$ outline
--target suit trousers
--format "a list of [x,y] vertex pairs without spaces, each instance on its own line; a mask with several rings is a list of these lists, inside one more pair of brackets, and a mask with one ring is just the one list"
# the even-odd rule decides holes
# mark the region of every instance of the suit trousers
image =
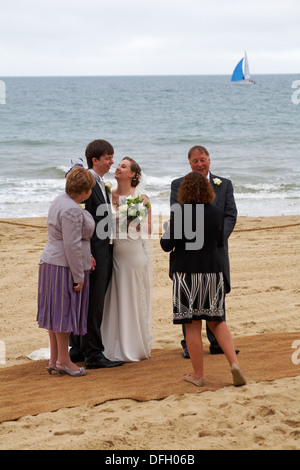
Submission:
[[96,261],[96,267],[90,276],[90,285],[89,304],[87,324],[87,334],[83,336],[79,336],[71,334],[69,343],[72,349],[73,354],[79,354],[85,362],[101,356],[104,350],[101,333],[101,326],[103,315],[104,301],[107,288],[111,279],[112,271],[112,261],[113,245],[110,245],[108,255],[105,260],[100,263]]

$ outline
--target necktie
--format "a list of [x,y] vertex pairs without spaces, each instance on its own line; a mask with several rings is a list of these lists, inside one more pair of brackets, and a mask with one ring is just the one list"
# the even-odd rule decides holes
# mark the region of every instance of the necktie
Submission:
[[[107,205],[108,207],[108,200],[106,192],[105,183],[103,179],[102,180],[98,174],[96,180],[97,180],[99,184],[105,199]],[[110,237],[109,244],[113,244],[113,231],[111,231]]]
[[107,197],[105,187],[105,183],[103,179],[102,180],[98,174],[96,179],[99,184],[101,189],[105,200],[107,203]]

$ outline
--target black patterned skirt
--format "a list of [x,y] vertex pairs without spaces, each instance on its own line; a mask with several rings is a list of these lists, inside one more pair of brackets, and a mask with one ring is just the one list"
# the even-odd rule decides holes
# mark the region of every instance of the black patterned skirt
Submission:
[[179,324],[190,323],[194,320],[223,321],[225,312],[224,305],[225,294],[223,273],[189,273],[175,272],[173,275],[173,324]]

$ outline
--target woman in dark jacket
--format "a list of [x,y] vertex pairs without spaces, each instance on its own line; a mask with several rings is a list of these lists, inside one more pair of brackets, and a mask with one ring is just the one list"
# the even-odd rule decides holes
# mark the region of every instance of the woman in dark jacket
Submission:
[[203,349],[201,333],[202,320],[207,320],[210,328],[224,352],[230,364],[233,377],[234,385],[238,386],[247,383],[239,367],[232,337],[224,318],[224,268],[222,259],[224,215],[222,210],[211,204],[215,196],[212,186],[207,179],[197,172],[193,172],[186,175],[178,190],[178,200],[180,204],[172,206],[172,210],[170,224],[160,241],[162,249],[167,252],[171,250],[170,261],[170,274],[173,280],[173,324],[185,324],[187,344],[195,373],[185,376],[185,380],[199,386],[204,386],[203,373]]

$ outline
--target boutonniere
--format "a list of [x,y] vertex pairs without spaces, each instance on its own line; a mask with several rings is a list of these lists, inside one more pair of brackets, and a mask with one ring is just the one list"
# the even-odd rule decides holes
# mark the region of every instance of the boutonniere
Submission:
[[219,186],[222,184],[222,180],[218,178],[214,178],[213,181],[214,185]]
[[79,203],[79,206],[83,209],[81,210],[85,210],[85,203]]
[[105,182],[105,187],[107,191],[110,195],[111,192],[112,184],[110,181],[106,181],[108,182]]

